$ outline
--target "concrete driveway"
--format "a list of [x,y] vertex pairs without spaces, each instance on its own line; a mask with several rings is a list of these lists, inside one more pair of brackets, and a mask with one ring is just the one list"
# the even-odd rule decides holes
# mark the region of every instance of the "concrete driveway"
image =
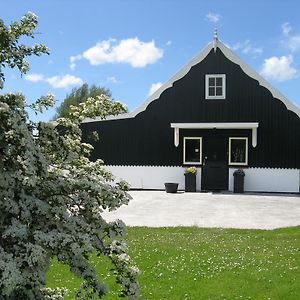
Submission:
[[129,226],[146,226],[150,227],[183,226],[213,227],[226,228],[265,229],[270,229],[300,225],[300,195],[269,195],[261,194],[257,195],[239,194],[205,193],[189,193],[179,192],[176,194],[168,194],[163,191],[131,191],[130,193],[133,198],[128,205],[124,206],[113,212],[105,212],[103,216],[108,221],[112,221],[116,219],[121,219]]

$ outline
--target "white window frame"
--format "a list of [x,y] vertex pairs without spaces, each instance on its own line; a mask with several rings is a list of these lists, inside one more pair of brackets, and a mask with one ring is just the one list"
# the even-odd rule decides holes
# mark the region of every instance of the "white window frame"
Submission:
[[[208,99],[225,99],[226,97],[226,75],[224,74],[206,74],[205,77],[205,98]],[[218,96],[210,96],[209,93],[209,79],[212,78],[218,78],[221,77],[222,79],[223,86],[222,87],[222,95]]]
[[[183,164],[188,165],[202,165],[202,137],[184,137],[183,144]],[[186,161],[186,151],[185,153],[186,147],[186,142],[184,141],[188,140],[192,140],[190,139],[200,140],[200,150],[199,148],[200,154],[200,161],[198,162],[190,162]]]
[[[233,165],[246,166],[248,165],[248,137],[230,137],[229,140],[229,156],[228,154],[229,165]],[[245,162],[232,162],[231,159],[231,141],[233,140],[245,140],[246,142],[245,160]]]

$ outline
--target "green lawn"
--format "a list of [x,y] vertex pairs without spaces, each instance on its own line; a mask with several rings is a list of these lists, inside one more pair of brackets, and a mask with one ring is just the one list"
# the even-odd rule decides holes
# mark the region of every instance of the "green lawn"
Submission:
[[[128,242],[130,249],[130,254],[134,259],[143,273],[139,279],[143,295],[148,299],[158,300],[165,299],[177,300],[182,299],[272,299],[300,299],[300,227],[289,228],[270,231],[258,230],[211,229],[179,227],[173,228],[138,228],[129,228]],[[67,286],[72,292],[81,282],[71,274],[66,267],[54,262],[48,274],[47,285],[51,287],[57,287]],[[110,286],[112,290],[116,290],[112,275],[107,274],[109,267],[108,262],[92,257],[92,261],[101,276]],[[117,299],[116,293],[112,292],[105,299]],[[74,299],[72,294],[66,299]]]

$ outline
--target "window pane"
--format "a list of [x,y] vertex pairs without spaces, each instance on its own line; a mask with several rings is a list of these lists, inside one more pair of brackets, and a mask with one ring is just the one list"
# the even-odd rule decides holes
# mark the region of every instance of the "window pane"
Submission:
[[215,88],[213,87],[214,88],[209,87],[209,96],[215,96]]
[[217,87],[216,90],[216,96],[222,96],[222,88],[221,87]]
[[209,86],[215,86],[215,78],[209,78]]
[[230,152],[231,158],[231,162],[236,163],[245,163],[246,161],[246,140],[244,139],[232,139],[231,142],[231,154]]
[[226,79],[225,78],[225,74],[207,74],[205,78],[205,95],[206,99],[225,99],[225,83]]
[[223,82],[222,77],[217,77],[216,80],[216,86],[222,87],[223,84],[221,83]]
[[188,162],[200,162],[200,140],[198,139],[186,139],[185,142],[185,161]]

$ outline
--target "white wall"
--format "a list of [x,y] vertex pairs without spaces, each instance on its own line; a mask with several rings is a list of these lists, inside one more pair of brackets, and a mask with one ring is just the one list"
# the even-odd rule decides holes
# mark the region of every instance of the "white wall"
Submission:
[[[131,184],[131,188],[138,189],[159,189],[164,190],[164,182],[172,182],[179,183],[179,189],[183,191],[185,187],[184,180],[184,167],[152,166],[105,166],[119,179],[124,179]],[[245,191],[254,192],[299,192],[300,176],[300,169],[288,169],[254,168],[245,168],[245,183],[244,187]],[[229,190],[233,192],[233,173],[237,168],[229,168]],[[201,168],[198,168],[196,186],[197,191],[201,191]]]
[[[185,179],[184,175],[185,167],[154,166],[105,166],[119,179],[123,179],[130,183],[131,188],[140,189],[164,189],[164,183],[169,182],[179,183],[178,189],[183,190],[185,189],[185,185],[184,181]],[[197,168],[196,188],[199,192],[201,189],[201,168]]]
[[[300,176],[300,169],[286,169],[264,168],[244,168],[245,175],[244,182],[244,187],[245,191],[278,192],[299,192]],[[233,173],[237,168],[229,168],[229,190],[233,192]]]

